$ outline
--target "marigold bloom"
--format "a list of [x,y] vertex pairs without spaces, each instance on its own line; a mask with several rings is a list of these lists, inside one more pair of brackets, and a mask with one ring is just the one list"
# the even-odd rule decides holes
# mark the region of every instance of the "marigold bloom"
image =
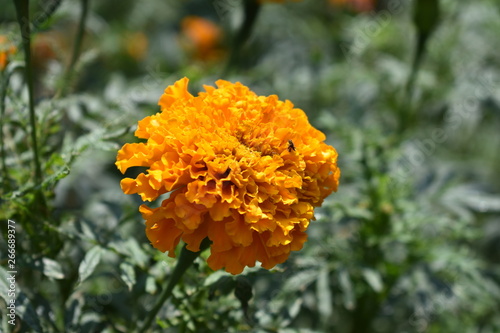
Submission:
[[17,49],[15,45],[4,35],[0,35],[0,71],[3,71],[6,67],[9,61],[9,58],[17,52]]
[[203,60],[213,60],[219,58],[223,53],[220,47],[222,38],[222,30],[214,23],[201,17],[195,16],[187,16],[182,20],[181,25],[182,34],[181,45],[196,58]]
[[132,166],[148,167],[147,172],[139,174],[136,179],[126,178],[121,181],[122,190],[127,194],[138,193],[144,201],[153,201],[160,195],[170,191],[170,195],[157,209],[142,205],[139,210],[146,221],[146,233],[153,246],[173,257],[175,249],[181,238],[190,250],[196,252],[204,238],[208,237],[212,242],[208,265],[215,270],[223,268],[233,274],[241,273],[245,266],[253,267],[258,260],[266,270],[285,261],[291,252],[300,250],[307,238],[306,230],[310,220],[314,218],[313,208],[320,205],[326,196],[337,189],[340,173],[337,163],[337,153],[334,148],[324,143],[325,135],[311,126],[304,111],[293,107],[290,101],[279,101],[277,95],[259,96],[240,83],[232,83],[222,80],[216,82],[218,88],[208,86],[196,97],[187,92],[188,78],[183,78],[167,88],[159,101],[161,112],[140,120],[135,135],[148,142],[125,144],[118,153],[116,165],[122,173]]

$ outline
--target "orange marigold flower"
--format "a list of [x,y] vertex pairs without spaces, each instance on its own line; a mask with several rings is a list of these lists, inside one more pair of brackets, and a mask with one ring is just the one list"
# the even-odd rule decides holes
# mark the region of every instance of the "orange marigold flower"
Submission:
[[181,23],[182,34],[181,45],[196,58],[203,60],[214,60],[219,58],[223,53],[221,48],[222,34],[222,30],[213,22],[197,16],[186,16]]
[[0,35],[0,71],[3,71],[6,67],[9,61],[9,58],[17,52],[17,49],[13,43],[4,35]]
[[320,205],[326,196],[337,189],[340,173],[337,163],[337,153],[334,148],[324,143],[325,135],[311,126],[304,111],[294,107],[290,101],[280,101],[276,95],[258,96],[240,83],[232,83],[222,80],[216,82],[218,88],[208,86],[196,97],[187,92],[188,78],[183,78],[167,88],[159,101],[161,112],[140,120],[135,135],[148,142],[125,144],[118,153],[116,165],[122,173],[132,166],[148,167],[147,172],[139,174],[136,179],[126,178],[121,181],[122,190],[127,194],[138,193],[144,201],[153,201],[160,195],[170,191],[170,195],[157,209],[142,205],[140,211],[146,221],[146,233],[153,246],[173,257],[175,248],[182,238],[190,251],[198,252],[201,241],[207,237],[212,241],[208,265],[215,270],[223,268],[233,274],[241,273],[245,266],[253,267],[258,260],[266,270],[285,261],[291,252],[300,250],[307,238],[306,230],[310,220],[314,218],[313,208]]

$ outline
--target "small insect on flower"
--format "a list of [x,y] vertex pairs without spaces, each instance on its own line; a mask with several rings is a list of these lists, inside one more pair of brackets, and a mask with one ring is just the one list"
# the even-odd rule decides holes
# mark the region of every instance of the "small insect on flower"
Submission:
[[296,148],[292,140],[288,140],[288,150],[289,152],[296,151]]

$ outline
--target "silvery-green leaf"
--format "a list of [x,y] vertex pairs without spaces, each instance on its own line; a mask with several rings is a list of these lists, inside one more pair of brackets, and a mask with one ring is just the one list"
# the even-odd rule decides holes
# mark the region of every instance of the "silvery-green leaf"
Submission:
[[372,288],[374,291],[378,292],[382,291],[383,287],[382,279],[379,273],[379,272],[376,271],[372,269],[367,268],[363,268],[362,271],[363,276],[367,282]]
[[81,284],[84,281],[91,275],[100,261],[103,250],[101,247],[96,245],[87,252],[83,260],[80,264],[79,269],[79,277],[77,285]]
[[136,277],[134,267],[130,263],[126,262],[122,262],[120,265],[120,276],[122,280],[127,286],[129,290],[130,291],[131,291],[136,281]]

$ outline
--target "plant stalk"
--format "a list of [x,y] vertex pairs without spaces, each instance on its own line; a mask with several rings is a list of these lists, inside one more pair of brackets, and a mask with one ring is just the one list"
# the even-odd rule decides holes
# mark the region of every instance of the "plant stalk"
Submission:
[[89,0],[81,0],[81,11],[77,30],[73,47],[72,55],[65,74],[64,83],[61,89],[61,95],[64,96],[67,92],[71,84],[73,77],[74,68],[76,64],[81,53],[82,44],[85,30],[86,21],[88,14]]
[[235,38],[231,46],[231,50],[228,62],[224,70],[224,76],[228,74],[237,65],[241,58],[241,51],[244,45],[247,41],[251,35],[252,30],[254,26],[261,8],[261,3],[257,0],[244,0],[244,19],[242,25]]
[[199,252],[193,252],[189,250],[184,246],[182,250],[174,270],[167,286],[163,291],[158,301],[154,307],[149,313],[142,327],[139,331],[141,333],[145,333],[150,327],[154,319],[161,308],[171,295],[174,288],[180,280],[184,274],[194,261],[204,250],[208,248],[210,244],[210,240],[206,237],[201,243]]
[[5,103],[10,75],[9,73],[4,73],[6,74],[0,76],[1,83],[0,90],[0,147],[1,163],[3,178],[3,188],[6,192],[10,191],[9,175],[6,163],[6,157],[4,141],[3,128],[4,123]]
[[[13,0],[16,9],[17,17],[21,32],[23,49],[24,49],[25,65],[25,78],[28,90],[29,106],[29,119],[31,130],[31,136],[34,159],[34,167],[35,185],[42,185],[43,178],[39,154],[37,138],[36,117],[35,113],[33,79],[33,73],[31,59],[31,30],[29,18],[29,0]],[[40,188],[39,192],[43,196],[42,190]]]

